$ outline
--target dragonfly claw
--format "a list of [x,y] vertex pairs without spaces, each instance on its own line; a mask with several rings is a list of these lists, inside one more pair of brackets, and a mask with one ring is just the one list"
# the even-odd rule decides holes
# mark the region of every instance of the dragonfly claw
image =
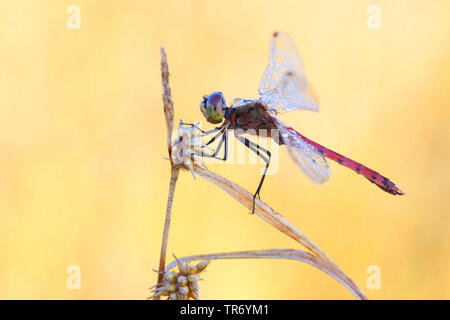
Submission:
[[251,214],[254,214],[255,208],[256,198],[257,196],[260,201],[260,196],[259,191],[253,195],[253,201],[252,210]]

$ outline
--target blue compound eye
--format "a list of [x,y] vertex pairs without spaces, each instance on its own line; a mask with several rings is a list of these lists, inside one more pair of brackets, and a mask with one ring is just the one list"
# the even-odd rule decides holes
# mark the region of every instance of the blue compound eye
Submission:
[[203,100],[200,105],[201,111],[203,115],[204,115],[208,122],[215,124],[217,124],[223,121],[224,111],[226,106],[225,101],[224,95],[220,92],[214,92],[208,96],[204,96]]

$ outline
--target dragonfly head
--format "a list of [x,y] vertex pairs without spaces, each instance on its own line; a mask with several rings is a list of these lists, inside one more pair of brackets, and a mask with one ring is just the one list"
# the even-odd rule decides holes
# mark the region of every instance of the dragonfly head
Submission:
[[214,92],[209,95],[202,96],[204,97],[200,105],[200,108],[202,113],[208,122],[215,124],[221,123],[223,121],[225,108],[226,108],[226,104],[224,96],[221,92]]

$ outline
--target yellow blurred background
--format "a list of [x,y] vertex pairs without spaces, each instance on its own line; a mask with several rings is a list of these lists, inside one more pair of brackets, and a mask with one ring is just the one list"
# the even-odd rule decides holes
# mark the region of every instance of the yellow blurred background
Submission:
[[[449,131],[450,75],[450,4],[447,0],[245,1],[115,1],[106,0],[30,1],[1,1],[0,12],[0,298],[7,299],[143,299],[151,295],[147,288],[155,283],[166,203],[170,172],[167,156],[160,72],[160,45],[167,49],[176,117],[187,122],[203,119],[198,106],[202,95],[220,89],[230,102],[235,97],[254,98],[268,58],[270,36],[274,30],[284,30],[295,39],[305,63],[307,77],[315,87],[321,103],[321,112],[292,112],[279,118],[310,138],[388,176],[407,194],[401,198],[389,195],[348,169],[331,162],[332,177],[323,186],[312,183],[282,149],[279,173],[267,178],[260,197],[312,239],[373,299],[450,299]],[[268,226],[229,196],[200,177],[194,180],[188,172],[181,172],[176,191],[167,257],[216,252],[276,248],[302,248],[295,242]],[[308,265],[290,260],[213,261],[199,286],[201,299],[353,299],[352,295],[331,277]],[[252,191],[257,187],[261,165],[215,164],[208,167]],[[79,265],[81,272],[81,290],[69,290],[66,285],[69,265]],[[381,268],[381,289],[367,289],[367,267],[375,264]],[[377,4],[381,11],[381,30],[367,28],[368,6]],[[68,5],[80,6],[81,29],[67,29]]]

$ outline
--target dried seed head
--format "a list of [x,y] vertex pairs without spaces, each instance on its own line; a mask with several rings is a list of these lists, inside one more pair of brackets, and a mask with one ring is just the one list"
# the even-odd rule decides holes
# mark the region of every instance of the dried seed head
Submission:
[[190,298],[195,299],[193,300],[197,300],[199,299],[198,296],[198,289],[194,290],[190,290],[189,297]]
[[176,285],[172,283],[168,283],[166,287],[166,290],[169,292],[175,292],[176,290]]
[[171,293],[169,296],[169,300],[177,300],[177,294],[175,293]]
[[180,165],[186,169],[190,170],[195,179],[195,175],[193,169],[193,165],[201,165],[206,168],[206,167],[201,160],[201,155],[205,148],[212,150],[207,146],[202,141],[198,127],[201,122],[196,122],[194,126],[181,123],[178,128],[175,140],[172,146],[172,161],[174,165]]
[[179,300],[186,300],[187,297],[189,293],[189,288],[186,286],[182,286],[184,287],[179,287],[177,291],[177,294],[183,297],[183,298]]
[[188,263],[184,262],[180,260],[174,255],[175,260],[176,259],[179,270],[180,273],[183,274],[187,274],[188,268]]
[[184,276],[179,276],[178,279],[178,286],[187,286],[188,284],[188,279]]
[[188,282],[191,283],[196,283],[199,279],[199,275],[195,274],[191,274],[187,276]]
[[189,275],[196,274],[197,270],[196,266],[192,265],[188,265],[188,269],[187,272]]
[[164,274],[163,279],[169,282],[173,282],[176,278],[179,275],[175,272],[173,271],[169,271],[165,273]]
[[205,260],[201,262],[196,265],[197,274],[203,271],[208,265],[213,258],[209,258],[211,259]]
[[196,265],[192,265],[175,257],[180,272],[170,271],[164,272],[163,280],[154,286],[152,288],[153,296],[149,298],[167,296],[169,300],[177,300],[198,299],[199,295],[198,285],[199,277],[211,260],[211,259],[206,260]]

